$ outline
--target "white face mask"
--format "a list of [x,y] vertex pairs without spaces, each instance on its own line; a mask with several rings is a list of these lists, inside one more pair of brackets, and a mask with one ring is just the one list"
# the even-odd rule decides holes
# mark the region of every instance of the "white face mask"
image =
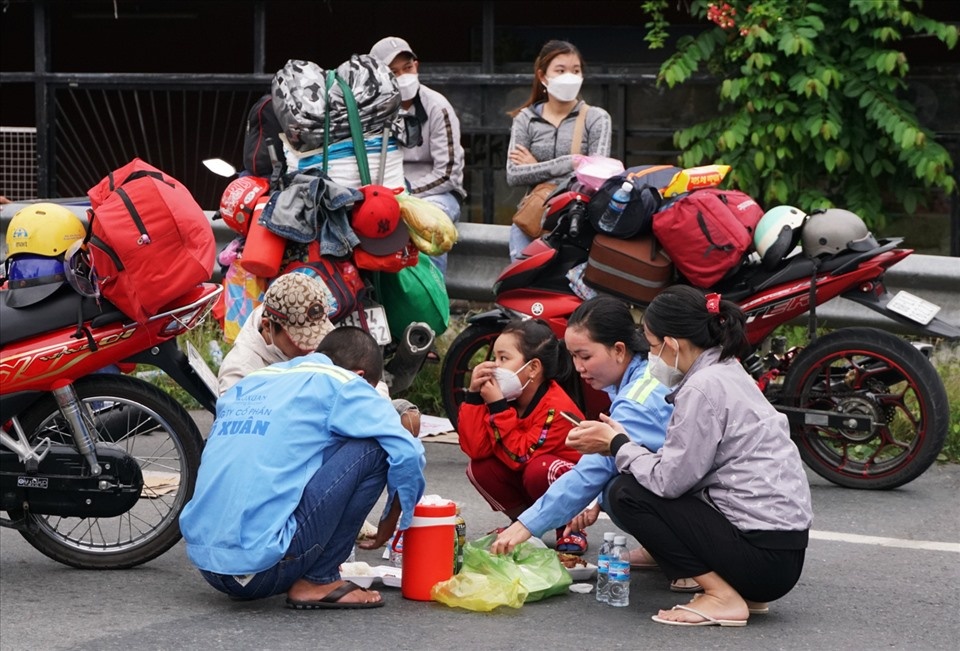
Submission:
[[402,102],[403,101],[410,101],[416,96],[420,86],[418,76],[418,74],[410,73],[396,77]]
[[651,353],[648,357],[649,371],[651,376],[665,386],[671,388],[680,383],[684,376],[684,373],[678,370],[679,356],[678,354],[673,367],[668,366],[659,355],[655,355]]
[[522,366],[516,371],[512,371],[506,368],[498,367],[494,369],[494,376],[506,401],[512,401],[519,397],[526,386],[530,383],[530,379],[522,385],[518,376],[519,371],[526,367],[532,359]]
[[560,101],[567,102],[576,99],[580,90],[583,80],[582,76],[572,73],[564,73],[547,79],[545,85],[547,92],[556,99]]
[[267,352],[275,358],[284,361],[288,361],[289,359],[285,353],[275,344],[273,334],[268,327],[263,330],[264,339],[265,343],[269,335],[270,342],[265,344]]

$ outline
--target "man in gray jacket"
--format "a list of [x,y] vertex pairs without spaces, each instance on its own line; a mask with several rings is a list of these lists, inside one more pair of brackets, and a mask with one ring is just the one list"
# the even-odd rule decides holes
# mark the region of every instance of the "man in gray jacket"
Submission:
[[[462,203],[466,195],[463,185],[464,152],[460,140],[460,127],[458,118],[452,106],[443,95],[419,82],[419,60],[406,40],[398,37],[389,36],[377,42],[370,51],[370,55],[385,63],[397,78],[401,96],[401,114],[408,116],[408,134],[413,134],[413,139],[403,151],[404,174],[410,194],[438,205],[455,224],[459,221]],[[445,254],[431,258],[445,275],[447,260]]]

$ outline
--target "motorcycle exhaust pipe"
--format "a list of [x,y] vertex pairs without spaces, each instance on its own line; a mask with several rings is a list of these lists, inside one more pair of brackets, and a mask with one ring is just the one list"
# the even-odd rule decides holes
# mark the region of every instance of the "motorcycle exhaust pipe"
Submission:
[[405,329],[397,350],[390,361],[385,366],[384,380],[389,386],[391,393],[396,393],[404,391],[412,385],[413,381],[425,362],[426,357],[435,340],[435,332],[424,322],[415,322],[408,325]]

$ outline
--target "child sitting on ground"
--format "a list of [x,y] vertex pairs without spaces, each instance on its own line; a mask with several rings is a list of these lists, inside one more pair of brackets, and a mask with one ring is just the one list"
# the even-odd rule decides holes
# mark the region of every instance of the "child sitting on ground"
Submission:
[[[494,510],[503,512],[512,521],[545,493],[550,484],[576,464],[581,455],[565,445],[566,436],[573,424],[560,414],[565,411],[581,419],[583,414],[559,382],[569,382],[572,376],[572,362],[547,324],[541,320],[517,320],[509,322],[493,345],[493,359],[477,365],[473,370],[469,390],[459,411],[458,428],[460,447],[471,459],[467,468],[467,477]],[[561,526],[557,531],[557,550],[581,555],[587,548],[585,535],[578,531],[565,537]]]

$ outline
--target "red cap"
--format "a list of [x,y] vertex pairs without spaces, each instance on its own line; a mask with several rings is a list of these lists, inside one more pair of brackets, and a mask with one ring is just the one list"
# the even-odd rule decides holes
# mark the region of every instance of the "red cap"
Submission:
[[407,229],[400,216],[400,206],[395,195],[403,191],[403,188],[392,189],[377,185],[366,185],[358,190],[364,195],[364,199],[354,204],[351,221],[351,226],[359,239],[361,249],[373,255],[389,255],[404,248],[409,237]]

